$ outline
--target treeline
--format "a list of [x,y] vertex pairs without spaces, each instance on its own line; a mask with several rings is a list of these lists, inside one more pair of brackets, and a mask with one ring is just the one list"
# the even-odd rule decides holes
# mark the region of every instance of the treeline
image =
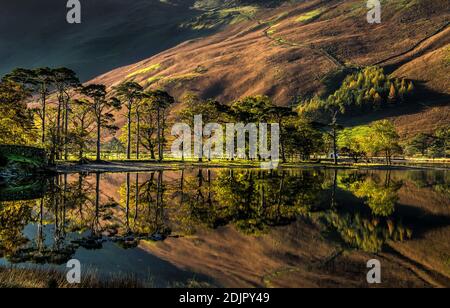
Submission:
[[393,125],[388,120],[379,121],[367,126],[361,126],[353,128],[347,128],[340,131],[338,139],[339,152],[344,156],[351,157],[355,162],[375,156],[381,153],[385,153],[388,164],[392,155],[405,155],[410,157],[437,158],[446,158],[449,152],[450,126],[441,128],[432,133],[421,133],[407,140],[400,141]]
[[[94,146],[97,160],[101,159],[102,145],[106,143],[104,139],[104,130],[113,133],[117,130],[115,114],[122,109],[126,109],[129,124],[136,118],[138,125],[141,118],[145,121],[147,115],[151,113],[157,128],[155,140],[159,147],[159,159],[163,160],[163,129],[168,107],[174,103],[174,99],[167,93],[163,91],[145,91],[139,84],[132,82],[127,82],[115,87],[108,93],[106,86],[101,84],[82,85],[74,71],[66,68],[51,69],[46,67],[32,70],[24,69],[17,69],[2,78],[0,85],[0,112],[5,115],[0,121],[0,143],[7,144],[20,144],[40,146],[46,149],[52,162],[63,159],[67,160],[72,156],[76,156],[81,162]],[[130,129],[128,135],[127,158],[131,158],[130,135]]]
[[450,134],[450,125],[449,127],[443,128],[438,129],[432,133],[420,133],[416,135],[405,143],[405,154],[412,156],[419,156],[423,157],[432,158],[446,157],[449,148]]
[[[368,126],[347,129],[339,124],[339,117],[355,110],[367,108],[373,109],[389,102],[401,103],[414,94],[413,82],[388,78],[380,68],[367,68],[346,78],[341,88],[327,99],[315,98],[301,102],[295,107],[279,107],[266,96],[251,96],[226,104],[213,100],[204,100],[193,94],[187,94],[182,98],[183,108],[172,108],[176,101],[170,94],[162,90],[146,90],[136,82],[126,81],[108,90],[105,85],[99,84],[82,85],[75,72],[66,68],[40,68],[35,70],[17,69],[3,77],[0,83],[0,111],[3,115],[0,121],[0,143],[38,146],[47,149],[50,161],[76,159],[83,162],[94,153],[97,161],[109,153],[125,154],[127,159],[140,159],[145,156],[162,162],[168,142],[167,128],[175,122],[185,122],[193,126],[194,116],[201,114],[205,123],[278,123],[280,127],[280,154],[283,162],[316,159],[326,156],[334,158],[336,165],[340,157],[350,157],[356,162],[382,156],[389,165],[393,155],[412,154],[416,151],[435,157],[445,157],[448,153],[448,128],[426,138],[419,136],[410,142],[402,143],[392,123],[387,120],[375,122]],[[121,112],[125,114],[126,124],[118,123],[116,117]]]

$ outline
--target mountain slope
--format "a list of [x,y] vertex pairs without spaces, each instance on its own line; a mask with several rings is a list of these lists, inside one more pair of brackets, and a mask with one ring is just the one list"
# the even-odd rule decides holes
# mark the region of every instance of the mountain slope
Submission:
[[[364,1],[327,1],[311,0],[285,4],[275,8],[261,10],[246,21],[241,21],[211,36],[186,42],[141,62],[114,70],[93,80],[111,86],[125,80],[135,80],[147,88],[164,88],[180,99],[185,92],[196,93],[205,98],[215,98],[226,103],[243,96],[255,94],[270,95],[277,104],[286,105],[294,101],[298,96],[305,97],[329,91],[333,86],[334,77],[355,67],[373,65],[383,66],[390,73],[415,80],[423,87],[429,86],[431,90],[445,94],[449,93],[448,47],[450,43],[450,12],[447,0],[438,0],[431,2],[423,0],[394,0],[382,5],[382,24],[369,24],[366,20],[367,11]],[[431,70],[426,60],[440,69]],[[416,111],[407,109],[407,113]]]
[[[81,24],[68,24],[66,20],[66,1],[56,0],[19,0],[17,1],[0,1],[0,76],[16,67],[65,66],[77,71],[82,80],[86,80],[117,67],[139,61],[189,39],[210,34],[240,16],[239,12],[227,12],[215,18],[211,27],[199,29],[181,26],[197,19],[201,21],[211,9],[219,12],[229,6],[255,6],[255,1],[244,0],[224,1],[194,0],[135,0],[131,1],[115,0],[97,0],[81,1]],[[273,4],[272,0],[258,2],[264,4]]]

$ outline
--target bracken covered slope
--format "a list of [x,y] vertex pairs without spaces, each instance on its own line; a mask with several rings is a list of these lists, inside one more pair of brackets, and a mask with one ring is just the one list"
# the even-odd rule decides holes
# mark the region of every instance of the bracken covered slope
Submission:
[[436,121],[435,114],[429,108],[438,108],[444,115],[449,113],[447,96],[450,92],[449,78],[450,74],[450,12],[448,0],[395,0],[382,3],[382,24],[369,24],[366,19],[367,10],[365,1],[348,0],[344,1],[327,1],[311,0],[290,2],[274,7],[261,9],[257,12],[213,35],[184,43],[141,62],[114,70],[91,81],[113,86],[125,80],[137,81],[147,88],[164,88],[179,99],[187,92],[197,93],[204,98],[214,98],[226,103],[244,96],[256,94],[268,94],[278,105],[288,105],[298,98],[329,92],[340,78],[356,67],[375,65],[383,66],[388,73],[414,80],[424,92],[424,105],[407,108],[402,111],[385,114],[397,118],[397,124],[403,127],[409,120],[397,116],[421,114],[431,115],[424,127],[425,130],[432,130]]

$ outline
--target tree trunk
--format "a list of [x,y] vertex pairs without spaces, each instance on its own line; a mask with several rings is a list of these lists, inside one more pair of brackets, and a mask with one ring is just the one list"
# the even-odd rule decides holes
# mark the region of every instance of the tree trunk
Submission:
[[[79,151],[79,161],[81,162],[83,160],[84,144],[84,140],[82,139],[80,139],[79,148],[80,146]],[[81,129],[83,132],[85,124],[84,119],[84,117],[82,117],[81,122]]]
[[53,133],[51,137],[52,141],[51,143],[50,154],[50,164],[53,165],[55,164],[56,148],[56,140],[55,133]]
[[336,168],[334,171],[333,184],[332,188],[331,203],[331,209],[335,209],[337,205],[336,199],[336,195],[338,183],[337,184],[338,175],[338,171]]
[[46,120],[46,98],[45,89],[44,87],[42,98],[42,143],[44,146],[45,142],[45,138]]
[[95,222],[95,226],[96,226],[93,231],[96,233],[97,233],[98,217],[100,202],[100,174],[98,171],[96,174],[96,189],[95,194],[96,192],[95,203],[95,211],[96,215]]
[[65,101],[65,107],[64,105],[65,113],[64,134],[64,160],[68,161],[68,130],[69,112],[69,101],[68,97]]
[[285,163],[286,163],[286,156],[284,140],[284,136],[282,128],[282,122],[280,119],[278,123],[279,124],[280,130],[280,142],[281,148],[282,162]]
[[136,136],[136,159],[139,160],[140,156],[140,115],[138,109],[136,112],[137,121]]
[[60,153],[61,135],[61,111],[62,105],[61,98],[59,98],[58,101],[57,121],[56,141],[56,159],[60,160]]
[[153,144],[151,145],[150,146],[150,151],[151,159],[154,160],[156,159],[155,152],[155,145]]
[[158,151],[158,160],[161,161],[162,161],[161,152],[161,121],[160,117],[161,111],[160,113],[160,109],[158,106],[157,111],[157,133]]
[[127,118],[128,122],[128,128],[127,145],[127,159],[129,160],[131,157],[131,106],[132,108],[131,103],[130,101],[128,104],[128,114]]
[[101,155],[101,139],[100,141],[101,135],[101,117],[98,116],[97,119],[97,143],[96,156],[96,160],[99,161],[101,160],[100,153]]
[[135,225],[138,218],[138,214],[139,198],[139,173],[136,173],[135,184],[136,185],[135,190],[135,210],[134,223]]
[[337,129],[333,128],[333,152],[334,164],[337,165],[338,165],[338,159],[337,154],[338,150],[337,149],[337,135],[336,130]]
[[162,111],[162,117],[161,134],[161,162],[164,158],[164,149],[165,141],[164,137],[165,133],[164,131],[166,126],[166,111],[164,108]]
[[126,224],[127,232],[131,231],[130,230],[129,223],[129,214],[130,196],[130,173],[127,173],[126,180]]

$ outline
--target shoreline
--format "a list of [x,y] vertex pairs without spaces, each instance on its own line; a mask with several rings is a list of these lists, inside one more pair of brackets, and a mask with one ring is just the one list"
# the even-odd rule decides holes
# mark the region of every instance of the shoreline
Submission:
[[[69,162],[57,163],[56,166],[48,168],[49,171],[59,174],[82,173],[112,173],[135,172],[147,172],[158,171],[179,170],[191,168],[219,169],[223,168],[242,169],[260,169],[260,163],[244,162],[195,162],[169,161],[165,162],[143,161],[105,161],[101,162],[94,162],[85,164],[81,164],[73,162]],[[437,170],[450,171],[450,164],[436,164],[435,166],[424,163],[410,163],[394,165],[370,164],[342,164],[338,165],[321,163],[308,163],[288,163],[280,164],[277,169],[335,169],[358,170]]]

